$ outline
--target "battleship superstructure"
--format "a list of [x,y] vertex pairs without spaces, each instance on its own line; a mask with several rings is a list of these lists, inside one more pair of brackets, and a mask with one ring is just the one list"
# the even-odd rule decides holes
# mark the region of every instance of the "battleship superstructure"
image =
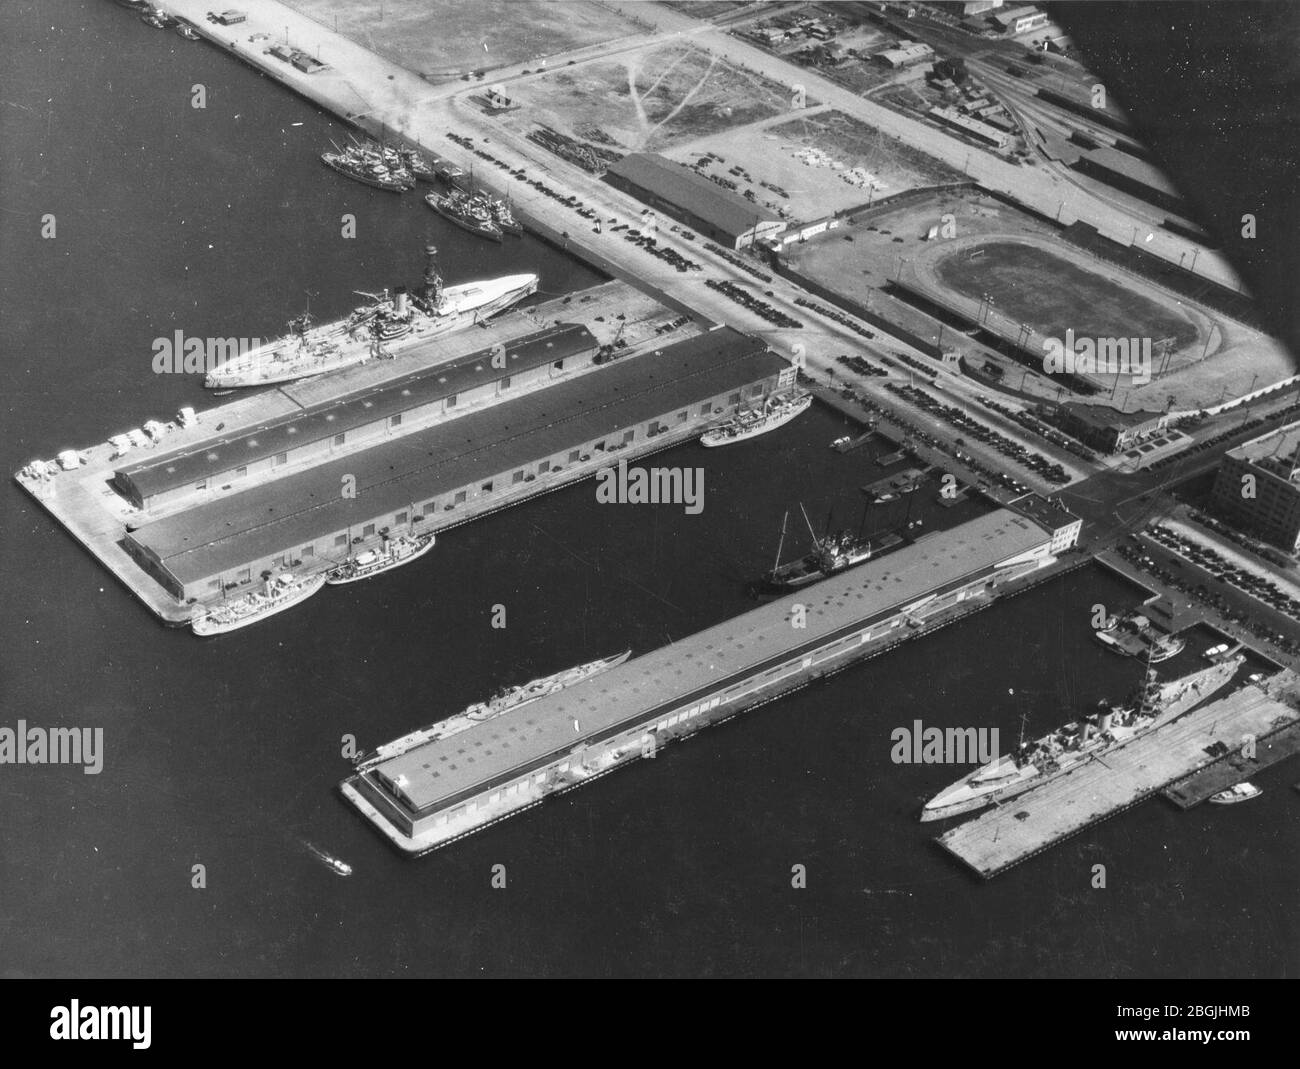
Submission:
[[920,820],[930,821],[966,813],[991,804],[1003,802],[1115,750],[1186,713],[1226,686],[1244,661],[1239,655],[1167,683],[1158,683],[1151,669],[1128,703],[1117,708],[1103,701],[1094,714],[1067,724],[1032,742],[1020,742],[1014,755],[1001,755],[939,793],[924,806]]
[[445,286],[436,266],[436,247],[428,245],[422,288],[415,294],[408,294],[404,286],[383,295],[365,294],[372,302],[356,309],[347,318],[313,328],[306,314],[292,320],[288,336],[241,354],[213,368],[206,377],[205,386],[212,389],[259,386],[295,380],[364,363],[373,358],[393,356],[398,348],[461,330],[504,310],[537,291],[538,275],[529,273]]

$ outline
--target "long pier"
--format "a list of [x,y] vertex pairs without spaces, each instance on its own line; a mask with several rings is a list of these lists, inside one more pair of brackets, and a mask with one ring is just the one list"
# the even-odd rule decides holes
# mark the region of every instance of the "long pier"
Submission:
[[943,848],[985,878],[991,878],[1106,819],[1128,809],[1184,777],[1215,762],[1224,751],[1240,750],[1247,736],[1256,739],[1300,721],[1294,697],[1294,674],[1289,673],[1266,689],[1251,685],[1194,711],[1126,745],[1011,800],[976,819],[957,826],[936,839]]
[[[582,324],[594,345],[621,345],[615,366],[701,335],[701,327],[627,284],[615,281],[526,308],[509,310],[483,325],[404,348],[392,359],[373,360],[359,366],[238,396],[194,413],[192,419],[152,423],[154,436],[134,431],[135,444],[125,448],[108,440],[74,450],[77,464],[67,471],[54,462],[37,462],[43,471],[35,477],[26,469],[15,477],[18,484],[163,622],[175,625],[189,622],[193,607],[155,580],[128,551],[129,532],[194,507],[196,501],[164,502],[143,509],[113,488],[116,471],[152,458],[221,449],[234,439],[304,418],[307,413],[340,400],[365,397],[411,374],[452,365],[499,346],[509,346],[563,322]],[[439,527],[462,523],[508,501],[512,503],[581,478],[600,458],[541,475],[490,501],[472,502],[438,520]],[[291,464],[268,474],[251,471],[239,485],[241,490],[266,485],[304,466]],[[360,438],[331,449],[331,459],[352,455],[359,458],[384,442]],[[629,448],[628,457],[672,445],[681,435],[675,432]],[[213,502],[223,494],[233,503],[237,494],[230,486],[209,486],[205,493]],[[602,367],[588,366],[573,372],[578,381],[599,381]],[[399,430],[406,434],[419,427],[408,420]],[[473,412],[472,404],[462,404],[456,411]],[[141,355],[142,369],[151,356],[146,350]]]
[[457,734],[420,743],[349,778],[341,787],[344,796],[402,851],[416,854],[437,848],[638,757],[652,756],[657,746],[733,716],[801,685],[990,604],[1005,588],[1019,589],[1055,564],[1051,534],[1030,519],[1002,509],[951,530],[927,535],[912,544],[564,689],[480,722]]

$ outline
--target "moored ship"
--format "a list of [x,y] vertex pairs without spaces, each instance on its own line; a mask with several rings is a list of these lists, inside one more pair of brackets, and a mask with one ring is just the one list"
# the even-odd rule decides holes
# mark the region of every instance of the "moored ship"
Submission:
[[537,274],[518,274],[487,280],[444,286],[436,265],[436,247],[427,245],[423,285],[417,293],[409,295],[403,287],[384,295],[363,294],[372,300],[341,320],[313,328],[305,315],[292,320],[289,335],[278,341],[263,345],[225,361],[207,373],[204,385],[212,389],[260,386],[299,379],[362,364],[383,352],[391,356],[404,346],[459,331],[492,316],[537,291]]
[[522,236],[524,228],[515,217],[511,206],[508,202],[480,192],[475,199],[484,206],[495,224],[502,232],[516,236]]
[[264,591],[249,593],[231,601],[219,603],[194,616],[191,624],[194,634],[205,637],[229,632],[260,621],[298,604],[318,591],[325,584],[325,575],[320,573],[300,578],[288,573],[283,573],[268,580]]
[[807,410],[812,405],[812,395],[805,391],[793,391],[786,394],[769,396],[762,408],[743,412],[722,424],[707,431],[699,439],[704,447],[715,447],[741,441],[779,428]]
[[764,591],[778,593],[797,589],[870,560],[876,554],[901,544],[901,537],[891,532],[873,539],[856,536],[847,531],[818,538],[813,532],[813,549],[802,557],[784,564],[779,563],[785,535],[785,519],[775,567],[763,577],[759,587]]
[[430,192],[425,198],[425,203],[441,215],[462,228],[470,232],[497,242],[502,241],[502,231],[493,218],[492,214],[482,201],[457,192],[445,196]]
[[385,744],[357,760],[356,769],[361,772],[423,744],[453,735],[477,723],[497,716],[623,664],[631,654],[630,649],[618,655],[587,663],[517,686],[503,689],[486,702],[474,703],[459,713]]
[[326,581],[328,585],[341,585],[365,579],[414,561],[432,549],[435,543],[435,535],[430,533],[419,537],[403,536],[385,541],[380,550],[368,550],[351,558],[328,573]]
[[1095,713],[1068,724],[1032,742],[1020,742],[1014,755],[1001,755],[939,793],[924,806],[920,820],[931,821],[967,813],[994,803],[1001,803],[1118,748],[1174,720],[1217,693],[1233,678],[1244,659],[1238,656],[1161,685],[1150,671],[1128,703],[1117,708],[1103,701]]
[[329,167],[339,173],[374,188],[401,193],[413,188],[415,179],[404,168],[388,166],[381,155],[352,147],[342,151],[322,153],[321,160]]
[[1156,631],[1147,617],[1137,612],[1109,618],[1105,626],[1094,632],[1094,638],[1106,648],[1123,655],[1138,657],[1156,664],[1180,654],[1185,647],[1185,639],[1174,635],[1163,635]]

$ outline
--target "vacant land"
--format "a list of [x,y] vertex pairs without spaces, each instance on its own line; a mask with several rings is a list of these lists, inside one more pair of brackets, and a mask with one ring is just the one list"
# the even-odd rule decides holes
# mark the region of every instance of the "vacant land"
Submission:
[[597,61],[564,68],[518,83],[513,94],[530,120],[579,137],[599,130],[598,141],[628,151],[661,151],[677,143],[770,118],[790,108],[790,88],[751,71],[744,70],[690,43],[674,43],[628,52],[615,59]]
[[1010,242],[991,242],[947,256],[936,264],[936,273],[945,285],[974,301],[990,294],[1001,314],[1028,324],[1047,336],[1063,337],[1068,328],[1081,337],[1148,337],[1154,341],[1174,337],[1173,350],[1180,350],[1197,338],[1196,327],[1185,317],[1128,288],[1033,245]]
[[488,70],[540,59],[636,33],[639,28],[601,5],[585,0],[570,0],[560,5],[539,0],[411,0],[285,0],[289,5],[394,63],[434,81],[453,79],[470,70]]

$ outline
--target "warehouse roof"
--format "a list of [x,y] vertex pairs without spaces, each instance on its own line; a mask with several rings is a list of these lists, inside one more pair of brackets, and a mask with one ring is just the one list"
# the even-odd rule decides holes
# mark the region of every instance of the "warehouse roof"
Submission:
[[1173,197],[1181,198],[1181,194],[1160,169],[1129,153],[1103,146],[1083,153],[1075,166],[1080,170],[1079,163],[1085,169],[1090,166],[1116,174]]
[[[687,340],[657,353],[628,358],[595,371],[405,435],[389,438],[368,449],[215,499],[141,527],[127,536],[154,554],[184,584],[231,571],[345,528],[551,456],[587,441],[779,372],[788,365],[757,340],[725,327]],[[345,475],[355,478],[356,497],[344,498],[339,490]]]
[[714,183],[691,169],[659,155],[647,153],[632,153],[609,167],[608,172],[710,223],[722,231],[739,237],[759,222],[778,222],[780,217],[774,212]]
[[488,348],[447,363],[423,368],[374,386],[305,409],[290,416],[274,419],[121,468],[117,472],[118,481],[131,483],[142,498],[148,498],[302,446],[490,382],[579,353],[595,351],[599,344],[586,326],[575,324],[561,324],[505,344],[506,369],[492,367]]
[[774,602],[632,660],[619,667],[381,763],[376,769],[393,782],[402,776],[402,792],[421,810],[450,803],[495,779],[512,779],[557,754],[595,740],[596,736],[661,705],[705,693],[723,680],[808,643],[829,638],[875,616],[887,617],[909,603],[962,584],[1045,544],[1047,533],[1027,519],[1002,508],[949,531],[939,532],[811,587],[799,599],[807,607],[806,630],[791,629],[789,601]]

